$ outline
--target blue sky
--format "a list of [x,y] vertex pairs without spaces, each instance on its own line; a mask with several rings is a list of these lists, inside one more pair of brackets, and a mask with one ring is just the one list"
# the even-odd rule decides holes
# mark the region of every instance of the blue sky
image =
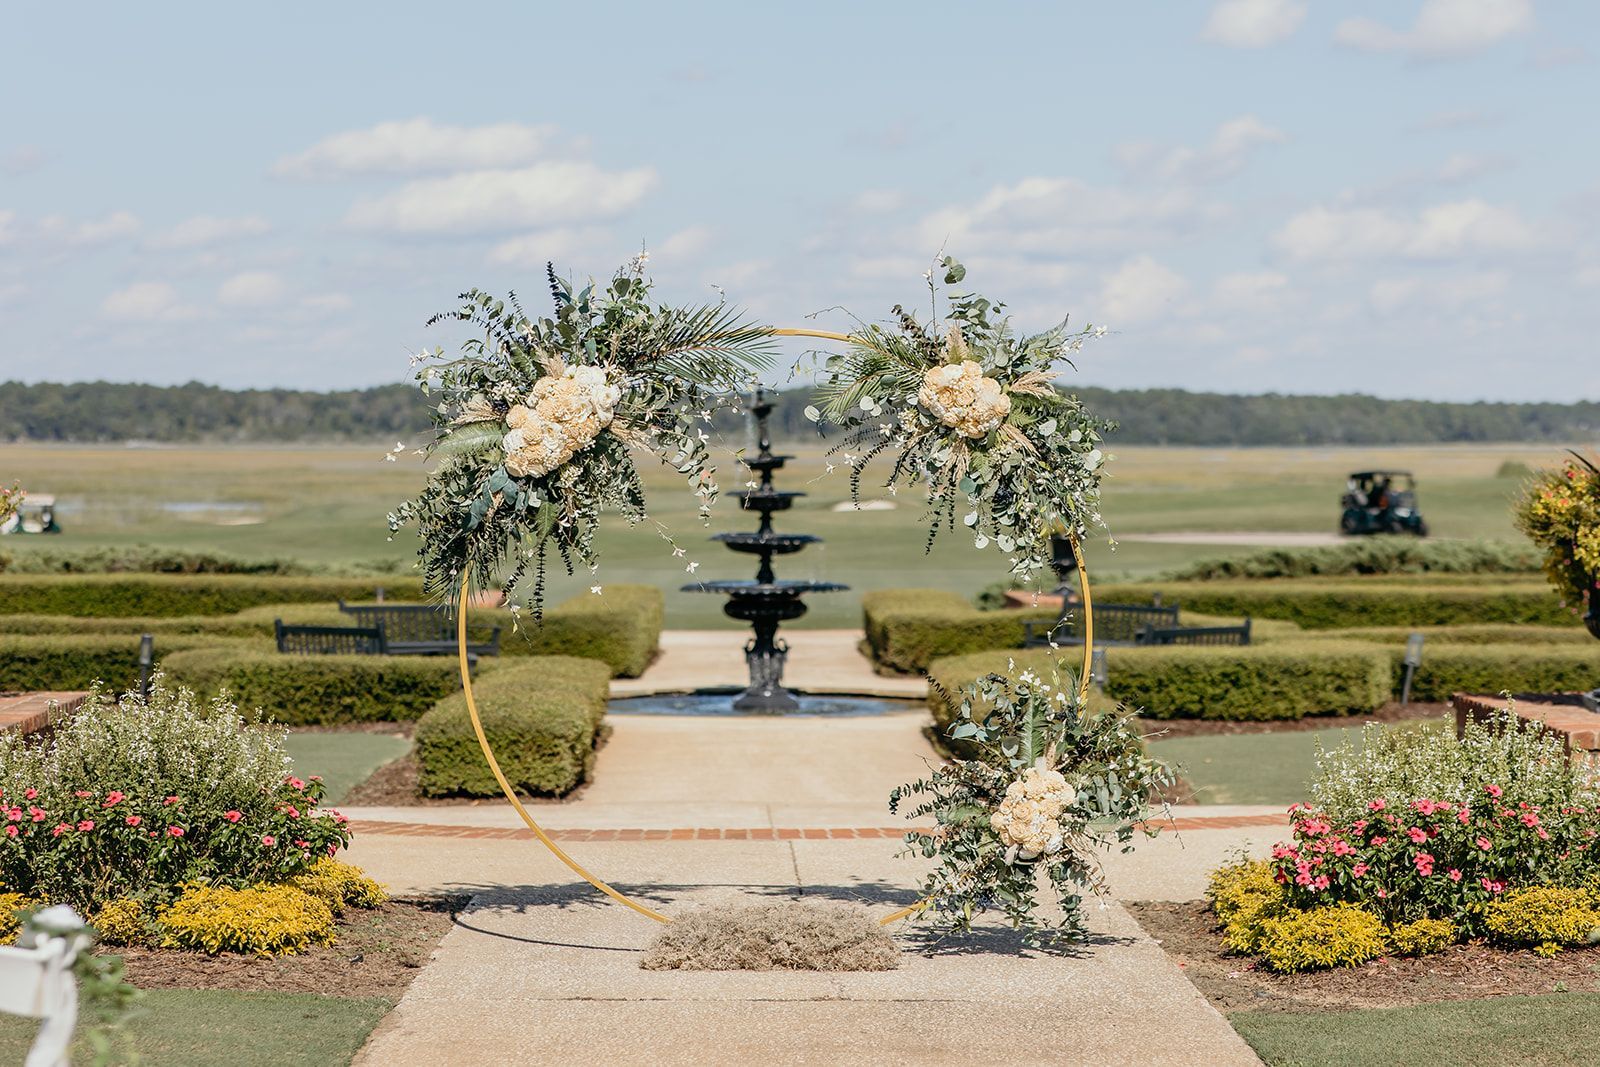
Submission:
[[575,274],[605,274],[644,243],[662,296],[714,300],[717,286],[767,322],[848,328],[847,311],[868,320],[926,298],[921,274],[942,248],[969,264],[968,284],[1010,305],[1021,326],[1095,321],[1113,332],[1085,352],[1075,381],[1110,386],[1294,392],[1354,391],[1442,399],[1592,399],[1600,395],[1600,143],[1593,137],[1600,7],[1529,0],[1422,0],[1318,5],[1292,0],[1122,4],[923,3],[457,4],[200,4],[10,5],[0,46],[0,379],[204,381],[233,386],[351,387],[404,379],[408,351],[453,340],[420,327],[468,286],[540,294],[543,260]]

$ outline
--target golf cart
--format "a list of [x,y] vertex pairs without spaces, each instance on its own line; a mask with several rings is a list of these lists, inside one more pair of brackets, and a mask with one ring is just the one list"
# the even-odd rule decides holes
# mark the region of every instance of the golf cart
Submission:
[[0,534],[60,534],[62,530],[55,517],[56,500],[53,495],[28,493],[23,495],[15,513],[0,524]]
[[1409,471],[1365,471],[1348,475],[1347,490],[1341,498],[1340,532],[1346,535],[1389,534],[1409,533],[1419,537],[1427,537],[1427,525],[1416,506],[1415,479]]

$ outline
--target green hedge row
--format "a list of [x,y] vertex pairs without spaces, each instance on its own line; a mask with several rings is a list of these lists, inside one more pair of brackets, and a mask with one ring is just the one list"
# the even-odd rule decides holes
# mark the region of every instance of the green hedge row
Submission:
[[1281,579],[1277,580],[1118,584],[1094,588],[1096,598],[1117,602],[1148,602],[1153,592],[1161,592],[1166,603],[1179,603],[1183,609],[1206,614],[1288,620],[1308,630],[1358,627],[1499,624],[1571,626],[1579,622],[1541,580],[1508,579],[1482,584],[1451,581],[1402,582],[1364,578],[1351,580]]
[[[1413,680],[1411,699],[1422,701],[1446,701],[1455,693],[1494,695],[1502,691],[1546,693],[1584,691],[1600,687],[1600,643],[1590,638],[1588,645],[1486,644],[1425,647],[1422,661]],[[1399,691],[1402,652],[1396,649],[1391,652],[1394,689]]]
[[1382,626],[1356,627],[1338,630],[1296,631],[1304,640],[1358,640],[1380,644],[1404,646],[1412,633],[1422,633],[1425,638],[1425,658],[1438,646],[1506,644],[1577,646],[1593,646],[1600,651],[1600,644],[1583,628],[1489,623],[1454,626]]
[[1026,621],[1051,622],[1058,616],[1055,609],[1036,609],[979,611],[958,593],[934,589],[892,589],[866,592],[862,598],[864,632],[875,662],[898,671],[919,671],[936,659],[988,650],[1021,647]]
[[[616,676],[637,677],[650,663],[658,650],[663,621],[664,597],[654,586],[622,584],[606,586],[603,596],[582,593],[547,611],[542,626],[525,622],[513,632],[513,615],[506,609],[476,609],[469,615],[469,635],[486,638],[494,626],[502,627],[501,649],[504,656],[571,655],[608,662]],[[336,603],[271,603],[224,615],[200,615],[78,618],[74,616],[36,614],[0,615],[0,633],[27,634],[143,634],[178,634],[271,639],[274,619],[281,618],[288,623],[323,625],[353,625],[350,617],[340,612]]]
[[0,616],[23,614],[105,617],[224,615],[265,604],[371,599],[377,586],[383,586],[392,600],[420,600],[421,580],[410,576],[352,578],[233,575],[159,575],[135,574],[73,575],[26,575],[0,574]]
[[[84,634],[0,635],[0,690],[85,690],[98,680],[120,692],[138,682],[139,635]],[[225,646],[228,655],[261,650],[265,647],[258,641],[239,641],[179,634],[160,635],[153,648],[159,665],[169,655],[202,646]]]
[[[600,661],[558,656],[539,656],[508,664],[473,687],[483,728],[504,774],[517,791],[550,795],[565,794],[587,779],[593,771],[596,735],[606,710],[611,669]],[[494,796],[501,792],[482,754],[469,718],[463,693],[441,701],[418,720],[414,749],[421,767],[420,785],[426,795]]]
[[[260,708],[273,719],[289,725],[318,725],[376,721],[405,721],[418,718],[435,703],[461,687],[457,661],[449,657],[381,656],[356,655],[316,656],[283,655],[270,647],[253,645],[249,648],[202,647],[176,652],[161,659],[170,681],[207,694],[227,687],[242,708]],[[493,660],[479,660],[479,671],[492,672]]]
[[[1235,648],[1162,647],[1108,649],[1106,695],[1154,719],[1190,718],[1242,721],[1297,719],[1308,715],[1353,714],[1374,710],[1389,699],[1392,680],[1390,657],[1382,650],[1369,645],[1320,642],[1305,645],[1281,644]],[[955,710],[939,693],[940,687],[952,694],[988,672],[1008,674],[1008,663],[1014,661],[1017,669],[1048,670],[1052,658],[1048,649],[1014,652],[994,651],[938,660],[928,668],[930,677],[938,683],[930,694],[930,707],[941,728],[949,724]],[[1061,666],[1076,671],[1076,656],[1061,655]]]

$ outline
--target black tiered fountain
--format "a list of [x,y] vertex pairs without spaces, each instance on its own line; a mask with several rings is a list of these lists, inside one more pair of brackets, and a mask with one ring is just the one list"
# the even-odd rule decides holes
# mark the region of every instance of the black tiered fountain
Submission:
[[736,493],[743,509],[758,511],[762,518],[755,532],[721,533],[712,537],[737,552],[761,556],[755,580],[716,580],[685,586],[684,590],[726,594],[725,615],[751,623],[755,636],[746,643],[745,651],[750,681],[749,688],[733,701],[733,710],[766,713],[798,711],[801,705],[794,694],[781,685],[788,644],[776,635],[780,623],[802,617],[808,610],[802,599],[805,593],[841,591],[849,588],[841,584],[808,580],[777,580],[773,567],[773,555],[790,555],[822,539],[808,534],[776,534],[772,528],[772,513],[789,509],[794,499],[807,494],[773,489],[772,476],[791,456],[772,454],[768,419],[774,407],[759,388],[750,409],[756,417],[758,453],[740,462],[760,476],[760,487]]

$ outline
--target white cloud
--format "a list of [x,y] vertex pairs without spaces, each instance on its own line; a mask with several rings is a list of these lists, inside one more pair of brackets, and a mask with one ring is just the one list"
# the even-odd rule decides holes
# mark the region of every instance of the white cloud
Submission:
[[1273,271],[1229,273],[1214,280],[1209,306],[1216,310],[1244,314],[1259,314],[1279,304],[1288,293],[1289,279],[1281,273]]
[[1251,115],[1243,115],[1222,123],[1207,144],[1197,148],[1182,146],[1165,149],[1144,143],[1132,143],[1119,146],[1114,153],[1122,164],[1131,171],[1149,174],[1164,180],[1184,184],[1206,183],[1229,177],[1242,169],[1255,150],[1266,145],[1281,143],[1287,139],[1283,133]]
[[270,231],[271,227],[266,219],[255,215],[228,217],[201,215],[184,220],[165,233],[156,238],[154,243],[160,247],[183,248],[199,247],[262,235]]
[[239,273],[226,280],[219,286],[217,295],[219,303],[234,307],[262,307],[280,303],[288,288],[276,273],[261,271]]
[[1292,217],[1272,238],[1273,247],[1292,260],[1329,262],[1396,257],[1419,259],[1443,258],[1469,252],[1509,252],[1531,248],[1539,242],[1533,230],[1514,210],[1471,199],[1426,207],[1414,218],[1375,208],[1333,208],[1318,206]]
[[75,223],[58,214],[42,217],[37,224],[38,235],[48,243],[80,247],[101,245],[131,236],[140,230],[140,222],[136,216],[126,211],[115,211],[100,219],[93,219]]
[[273,174],[285,177],[308,179],[368,174],[418,174],[519,166],[534,162],[549,143],[555,127],[508,123],[471,127],[438,124],[423,116],[409,120],[384,122],[370,128],[331,135],[301,153],[282,158],[273,166]]
[[1335,38],[1339,43],[1367,51],[1397,51],[1421,58],[1442,58],[1469,55],[1480,51],[1512,35],[1527,31],[1533,24],[1533,0],[1425,0],[1412,27],[1403,31],[1364,17],[1343,20],[1336,28]]
[[1097,306],[1107,324],[1116,327],[1156,317],[1171,311],[1172,304],[1188,292],[1188,283],[1183,277],[1147,255],[1141,255],[1126,261],[1105,280]]
[[[554,262],[559,266],[565,262],[582,260],[580,267],[586,265],[597,249],[611,249],[616,242],[608,231],[594,227],[548,229],[499,242],[491,248],[488,257],[489,262],[499,265],[541,271],[547,263]],[[607,251],[605,261],[615,258]]]
[[710,246],[715,233],[707,226],[692,226],[673,233],[657,245],[651,246],[649,250],[653,260],[658,256],[663,260],[674,261],[680,263],[698,256]]
[[636,205],[658,182],[653,167],[611,173],[587,162],[550,162],[514,170],[483,170],[409,182],[391,193],[356,202],[347,215],[346,223],[359,229],[407,234],[471,234],[517,227],[536,227],[613,217]]
[[175,287],[166,282],[139,282],[113,292],[103,300],[101,310],[107,318],[125,322],[152,322],[177,321],[196,317],[196,310],[182,302]]
[[1369,298],[1374,308],[1381,313],[1390,314],[1410,310],[1451,312],[1478,305],[1502,295],[1508,289],[1509,277],[1503,272],[1483,272],[1442,278],[1404,277],[1377,279],[1369,289]]
[[1438,168],[1437,177],[1440,182],[1453,183],[1469,181],[1485,174],[1504,169],[1512,164],[1506,156],[1469,153],[1454,153]]
[[1302,22],[1307,12],[1307,4],[1290,0],[1219,0],[1212,9],[1201,35],[1204,39],[1235,48],[1261,48],[1280,42],[1293,34]]
[[1181,189],[1150,191],[1092,185],[1074,178],[1031,177],[1010,185],[995,186],[972,206],[950,206],[931,213],[917,224],[909,241],[912,247],[934,249],[947,245],[973,260],[983,255],[1026,254],[1054,258],[1086,252],[1109,251],[1124,255],[1129,248],[1167,239],[1190,230],[1216,215],[1215,210],[1198,202],[1190,191]]

